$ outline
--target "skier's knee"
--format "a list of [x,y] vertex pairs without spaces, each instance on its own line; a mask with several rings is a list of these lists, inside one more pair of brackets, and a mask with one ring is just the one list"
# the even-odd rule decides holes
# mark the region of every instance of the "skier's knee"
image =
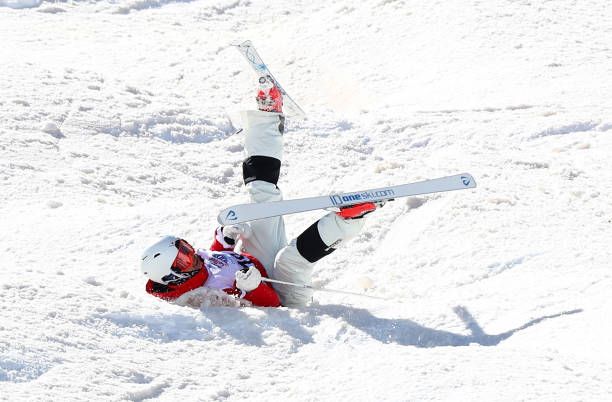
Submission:
[[259,180],[277,185],[280,173],[281,161],[278,159],[267,156],[254,155],[246,158],[243,163],[243,173],[244,183],[247,184],[254,181]]
[[307,260],[312,263],[317,261],[336,250],[342,242],[356,236],[364,225],[364,220],[345,220],[333,213],[329,213],[304,231],[297,239],[296,247],[299,253]]

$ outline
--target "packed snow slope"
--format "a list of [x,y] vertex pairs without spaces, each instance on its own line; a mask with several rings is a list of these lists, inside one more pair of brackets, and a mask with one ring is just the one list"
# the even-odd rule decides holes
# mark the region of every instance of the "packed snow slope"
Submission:
[[[612,209],[612,20],[608,1],[381,1],[141,0],[48,2],[36,0],[0,1],[0,383],[1,401],[226,400],[342,401],[465,400],[572,400],[601,401],[612,399],[611,251]],[[147,295],[138,267],[141,251],[163,234],[177,234],[204,248],[210,244],[218,210],[247,199],[241,185],[242,134],[234,134],[240,123],[229,119],[244,107],[253,107],[255,76],[230,42],[250,38],[283,85],[308,114],[307,120],[288,119],[285,159],[280,184],[287,199],[428,179],[468,171],[477,179],[478,189],[396,200],[370,216],[363,234],[319,263],[315,272],[316,285],[386,297],[390,302],[318,292],[312,307],[301,309],[222,308],[206,299],[199,308],[167,303]],[[288,216],[288,233],[296,236],[322,213]]]

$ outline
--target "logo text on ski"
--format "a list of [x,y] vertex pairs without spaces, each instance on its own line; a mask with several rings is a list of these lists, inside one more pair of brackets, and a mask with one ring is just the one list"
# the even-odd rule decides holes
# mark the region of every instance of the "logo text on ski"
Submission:
[[396,193],[391,189],[384,189],[372,192],[366,191],[357,193],[341,195],[333,195],[329,196],[330,199],[333,205],[341,205],[349,203],[364,202],[372,199],[385,198],[389,198]]
[[217,218],[221,225],[233,224],[315,210],[357,204],[365,202],[374,202],[412,196],[475,188],[477,184],[473,176],[468,173],[460,174],[416,182],[400,184],[386,187],[336,194],[331,194],[306,198],[259,203],[251,203],[234,205],[222,211]]

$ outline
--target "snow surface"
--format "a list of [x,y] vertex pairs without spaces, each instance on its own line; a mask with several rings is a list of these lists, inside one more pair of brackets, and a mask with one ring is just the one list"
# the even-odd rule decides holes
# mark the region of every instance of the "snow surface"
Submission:
[[[612,19],[608,0],[590,1],[355,1],[165,0],[71,1],[5,0],[0,2],[0,232],[0,400],[54,400],[324,400],[329,401],[490,400],[612,400],[611,252],[612,206]],[[279,80],[308,114],[308,120],[289,120],[281,185],[287,199],[425,179],[468,171],[476,177],[478,189],[398,200],[372,215],[361,236],[317,265],[315,285],[394,298],[394,303],[318,292],[314,306],[302,309],[264,309],[215,306],[204,293],[176,305],[147,296],[137,262],[142,250],[162,234],[176,233],[204,247],[210,243],[218,210],[246,199],[241,187],[242,137],[228,118],[243,106],[252,107],[255,77],[230,42],[250,38]],[[311,213],[287,218],[288,231],[295,236],[321,214]]]

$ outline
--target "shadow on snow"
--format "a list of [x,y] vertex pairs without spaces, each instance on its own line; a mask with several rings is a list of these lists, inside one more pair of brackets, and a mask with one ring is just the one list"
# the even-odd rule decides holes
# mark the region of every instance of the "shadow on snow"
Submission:
[[448,346],[467,346],[473,344],[485,346],[495,346],[518,332],[549,319],[580,313],[583,309],[575,309],[533,319],[518,327],[498,334],[487,334],[464,306],[456,306],[453,310],[465,325],[470,334],[465,335],[426,327],[408,319],[396,319],[380,318],[371,314],[369,310],[340,305],[325,305],[298,309],[243,309],[223,307],[211,307],[203,309],[201,319],[175,314],[168,315],[142,316],[137,320],[120,314],[105,314],[104,318],[113,322],[117,325],[131,331],[138,327],[137,333],[132,332],[131,335],[154,339],[164,342],[171,342],[179,340],[207,340],[222,336],[227,336],[242,344],[256,346],[266,346],[266,333],[275,330],[281,330],[291,337],[296,348],[314,342],[313,336],[324,319],[329,317],[341,320],[352,327],[383,343],[388,343],[425,348]]
[[582,308],[540,317],[532,320],[517,328],[496,335],[486,334],[468,310],[462,306],[456,306],[453,310],[464,323],[471,334],[464,335],[442,330],[428,328],[408,319],[387,319],[375,317],[368,310],[342,307],[343,306],[327,306],[322,309],[322,313],[337,317],[342,317],[351,325],[363,331],[383,343],[396,343],[401,345],[427,348],[445,346],[467,346],[471,344],[478,344],[484,346],[494,346],[507,339],[516,333],[539,323],[545,320],[582,312]]

